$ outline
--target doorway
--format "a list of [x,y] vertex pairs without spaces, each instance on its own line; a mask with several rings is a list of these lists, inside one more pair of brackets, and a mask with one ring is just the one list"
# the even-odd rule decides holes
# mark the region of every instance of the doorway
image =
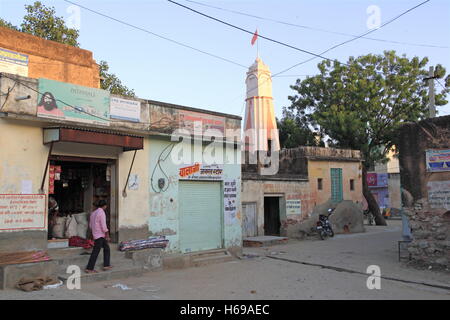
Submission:
[[[57,228],[58,232],[56,232],[54,227],[48,230],[48,239],[68,239],[76,233],[76,236],[87,239],[90,231],[86,231],[89,220],[90,213],[95,209],[95,204],[100,200],[105,200],[107,203],[106,215],[107,225],[113,242],[117,241],[117,217],[114,193],[115,165],[115,160],[71,157],[57,156],[50,157],[49,190],[49,197],[53,198],[57,202],[58,209],[56,221],[58,225],[63,224]],[[69,221],[73,218],[77,223],[77,227],[70,232],[68,232]]]
[[280,197],[264,197],[264,234],[274,236],[280,236],[280,230],[281,226],[280,217]]

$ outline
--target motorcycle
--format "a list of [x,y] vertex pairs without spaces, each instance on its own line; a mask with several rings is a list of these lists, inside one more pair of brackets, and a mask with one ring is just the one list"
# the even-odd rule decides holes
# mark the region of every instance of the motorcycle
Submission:
[[322,240],[324,240],[327,236],[332,237],[334,236],[334,232],[329,221],[329,218],[334,211],[335,210],[330,208],[329,210],[328,208],[328,215],[319,215],[319,220],[316,224],[316,230]]
[[366,210],[364,210],[364,216],[367,220],[368,221],[368,225],[370,225],[374,224],[374,217],[370,210],[368,209]]

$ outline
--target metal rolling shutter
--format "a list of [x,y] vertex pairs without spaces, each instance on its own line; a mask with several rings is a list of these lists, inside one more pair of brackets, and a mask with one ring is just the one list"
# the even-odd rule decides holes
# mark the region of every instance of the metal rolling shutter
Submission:
[[222,214],[223,200],[221,192],[221,182],[185,181],[179,181],[179,195],[180,199],[179,204],[180,219],[179,234],[180,248],[182,252],[191,252],[215,249],[222,247]]

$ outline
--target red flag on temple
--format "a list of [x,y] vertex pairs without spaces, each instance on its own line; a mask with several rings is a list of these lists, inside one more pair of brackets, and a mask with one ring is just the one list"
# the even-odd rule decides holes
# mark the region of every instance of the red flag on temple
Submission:
[[258,37],[258,31],[256,30],[253,36],[251,41],[251,45],[255,45],[254,44],[256,41]]

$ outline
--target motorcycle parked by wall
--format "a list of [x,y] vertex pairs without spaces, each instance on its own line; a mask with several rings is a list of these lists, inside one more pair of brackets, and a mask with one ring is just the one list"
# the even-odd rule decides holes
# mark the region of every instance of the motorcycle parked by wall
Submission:
[[331,225],[329,221],[329,218],[334,211],[335,210],[330,208],[329,210],[328,208],[328,215],[319,215],[319,220],[316,225],[316,230],[322,240],[324,240],[327,236],[332,237],[334,236],[334,232]]
[[364,216],[367,220],[368,221],[368,225],[370,225],[374,224],[374,217],[370,210],[368,209],[366,210],[364,210]]

